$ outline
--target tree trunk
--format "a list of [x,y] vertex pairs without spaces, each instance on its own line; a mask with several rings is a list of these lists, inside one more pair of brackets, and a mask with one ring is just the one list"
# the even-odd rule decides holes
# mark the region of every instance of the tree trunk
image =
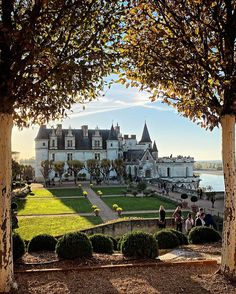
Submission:
[[13,282],[13,266],[11,240],[11,175],[11,163],[12,159],[11,152],[11,134],[13,123],[12,116],[8,114],[0,113],[0,194],[1,198],[0,203],[0,292],[8,292],[11,290]]
[[222,134],[222,155],[224,175],[225,185],[224,217],[223,242],[222,255],[221,268],[221,272],[226,276],[231,279],[236,279],[236,177],[235,154],[235,115],[225,115],[221,118]]

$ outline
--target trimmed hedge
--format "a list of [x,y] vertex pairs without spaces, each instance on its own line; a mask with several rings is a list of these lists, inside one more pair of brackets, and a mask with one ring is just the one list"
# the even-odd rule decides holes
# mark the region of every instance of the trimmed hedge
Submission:
[[189,243],[194,244],[208,243],[215,242],[216,242],[222,239],[219,233],[215,230],[209,227],[199,226],[191,229],[188,236]]
[[14,233],[12,237],[13,239],[13,260],[15,261],[20,258],[25,254],[26,248],[24,240],[21,238],[19,234],[15,233]]
[[174,233],[170,230],[163,230],[159,231],[154,234],[154,238],[155,238],[158,244],[158,248],[161,249],[171,249],[176,247],[180,245],[180,242],[178,238],[175,233]]
[[54,251],[57,243],[57,240],[52,236],[48,234],[40,234],[40,235],[33,237],[30,241],[28,245],[28,252],[42,251],[45,250],[50,251]]
[[146,258],[152,258],[152,259],[158,256],[158,248],[157,243],[154,237],[151,235],[147,233],[141,232],[133,232],[123,236],[121,242],[121,250],[123,254],[125,257]]
[[90,236],[89,235],[89,240],[91,241],[93,249],[94,252],[99,253],[103,253],[112,254],[113,252],[113,241],[107,236],[100,234],[95,234]]
[[170,229],[170,231],[174,233],[179,240],[179,245],[188,245],[188,239],[186,235],[181,232],[174,229]]
[[61,237],[58,241],[56,247],[56,252],[59,258],[72,259],[84,257],[84,258],[88,258],[92,257],[92,253],[93,249],[92,250],[92,245],[86,234],[78,232],[74,232],[72,233],[68,233]]

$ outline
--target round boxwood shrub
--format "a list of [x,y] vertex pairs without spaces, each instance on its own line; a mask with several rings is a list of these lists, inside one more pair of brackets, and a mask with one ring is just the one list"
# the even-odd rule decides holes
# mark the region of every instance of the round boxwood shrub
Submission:
[[192,228],[188,235],[189,243],[194,244],[208,243],[215,242],[216,242],[222,239],[219,233],[215,230],[211,228],[207,227],[203,227],[199,226],[200,227],[196,227]]
[[113,246],[113,250],[115,251],[119,250],[117,248],[118,240],[119,242],[119,238],[120,237],[116,238],[113,237],[109,235],[106,237],[108,237],[112,240]]
[[181,199],[187,199],[188,197],[189,196],[185,193],[184,193],[182,194],[181,195]]
[[122,237],[121,246],[121,250],[123,254],[125,257],[146,258],[154,258],[158,256],[158,248],[157,243],[154,237],[151,235],[147,233],[141,232],[134,232],[127,234]]
[[13,260],[15,261],[23,256],[25,252],[25,243],[23,239],[21,238],[19,234],[15,233],[13,235]]
[[28,245],[28,252],[32,252],[45,250],[50,251],[54,251],[57,243],[57,241],[53,236],[46,234],[40,234],[40,235],[33,237],[30,241]]
[[90,241],[87,236],[83,233],[78,232],[74,232],[72,233],[68,233],[62,236],[58,241],[56,247],[56,252],[59,258],[72,259],[83,257],[88,258],[92,257],[92,245]]
[[170,231],[174,233],[179,240],[179,245],[187,245],[188,243],[188,239],[186,235],[181,232],[174,229],[170,229]]
[[159,249],[171,249],[176,247],[180,245],[179,239],[178,238],[172,231],[168,230],[163,230],[159,231],[154,234],[154,238],[156,239],[158,246]]
[[191,202],[195,203],[196,202],[198,201],[198,197],[196,196],[192,196],[191,198]]
[[113,243],[111,239],[107,236],[100,234],[96,234],[89,236],[89,240],[91,241],[93,249],[94,252],[99,253],[103,253],[112,254],[113,252]]

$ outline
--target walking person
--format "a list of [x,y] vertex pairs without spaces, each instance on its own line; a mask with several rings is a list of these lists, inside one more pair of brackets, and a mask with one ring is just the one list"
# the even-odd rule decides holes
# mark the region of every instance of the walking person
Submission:
[[194,221],[192,217],[192,215],[193,214],[189,213],[187,218],[185,222],[185,230],[187,233],[187,235],[194,226]]
[[174,218],[176,227],[176,230],[182,232],[182,223],[183,225],[182,211],[180,206],[177,206],[177,207],[174,212],[172,216]]
[[166,213],[164,208],[165,207],[161,205],[159,209],[159,220],[158,225],[160,229],[162,229],[166,227],[166,221],[165,216],[166,218]]

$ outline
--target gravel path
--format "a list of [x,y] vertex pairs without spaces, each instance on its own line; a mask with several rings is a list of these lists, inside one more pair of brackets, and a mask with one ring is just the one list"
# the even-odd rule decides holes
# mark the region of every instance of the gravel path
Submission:
[[222,288],[222,282],[217,284],[218,278],[215,286],[212,282],[212,275],[219,268],[216,266],[180,266],[160,267],[140,267],[116,269],[109,269],[77,272],[79,271],[73,271],[57,273],[16,274],[16,279],[19,285],[19,289],[16,293],[23,294],[43,294],[47,293],[54,294],[88,294],[92,293],[101,294],[106,294],[131,293],[140,294],[144,293],[151,294],[174,294],[187,293],[216,294],[235,294],[236,287],[226,285]]

